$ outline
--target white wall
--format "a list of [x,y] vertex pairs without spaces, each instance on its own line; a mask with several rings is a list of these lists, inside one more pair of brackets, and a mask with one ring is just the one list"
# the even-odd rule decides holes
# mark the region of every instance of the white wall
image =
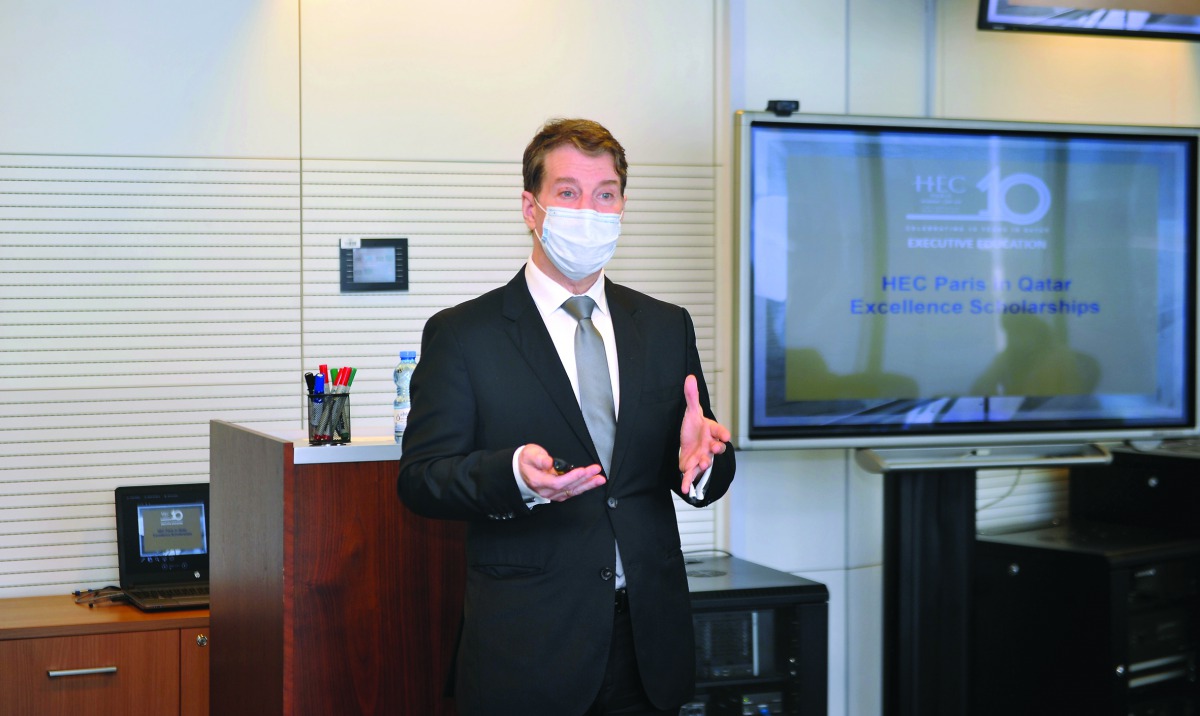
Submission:
[[[0,292],[0,369],[22,381],[5,385],[0,412],[0,595],[59,593],[116,579],[110,489],[124,482],[193,481],[207,478],[207,420],[215,416],[270,428],[299,426],[301,367],[339,357],[363,368],[354,401],[356,430],[386,430],[388,376],[397,348],[415,345],[425,316],[508,279],[528,253],[528,238],[516,217],[520,153],[531,132],[548,116],[579,114],[601,119],[623,140],[631,158],[629,237],[613,262],[613,276],[692,309],[718,411],[731,404],[733,285],[731,122],[736,109],[762,109],[768,99],[800,99],[804,111],[1200,125],[1197,49],[1191,43],[988,33],[974,30],[974,0],[645,0],[422,3],[216,0],[181,5],[119,0],[6,0],[0,29]],[[742,453],[736,486],[722,507],[684,527],[691,544],[727,546],[739,556],[822,581],[830,587],[830,715],[879,713],[882,501],[880,478],[860,472],[846,451]],[[410,236],[414,287],[408,294],[347,298],[337,292],[333,246],[341,235]],[[1028,479],[1037,494],[1021,514],[1052,514],[1062,500],[1061,477]],[[998,475],[988,494],[1003,495],[1009,476]]]
[[514,161],[547,116],[587,116],[602,122],[620,139],[630,158],[640,164],[687,164],[711,166],[714,156],[715,92],[715,3],[676,0],[548,3],[543,0],[511,0],[507,2],[398,3],[386,0],[367,0],[353,3],[305,2],[301,16],[304,152],[306,158]]
[[117,582],[112,489],[121,484],[207,481],[207,419],[216,417],[274,427],[297,425],[301,334],[297,7],[276,2],[145,3],[134,0],[41,2],[10,0],[0,16],[0,237],[0,368],[6,376],[0,411],[0,596],[55,594]]
[[299,147],[298,82],[298,12],[295,3],[221,0],[199,3],[154,3],[131,0],[39,2],[35,0],[5,0],[0,14],[0,124],[0,152],[59,155],[118,155],[295,158]]

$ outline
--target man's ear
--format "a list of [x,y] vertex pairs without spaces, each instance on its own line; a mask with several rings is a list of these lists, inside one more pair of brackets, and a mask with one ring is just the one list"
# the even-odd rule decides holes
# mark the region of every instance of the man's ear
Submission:
[[531,231],[535,229],[537,225],[536,218],[536,207],[534,203],[532,193],[523,190],[521,197],[522,197],[522,215],[527,226]]

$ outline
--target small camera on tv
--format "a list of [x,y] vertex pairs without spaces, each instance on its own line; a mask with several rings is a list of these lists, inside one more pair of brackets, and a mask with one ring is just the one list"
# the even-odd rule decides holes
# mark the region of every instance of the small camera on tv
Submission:
[[789,116],[793,113],[799,111],[800,103],[798,100],[769,100],[767,104],[767,111],[772,112],[778,116]]

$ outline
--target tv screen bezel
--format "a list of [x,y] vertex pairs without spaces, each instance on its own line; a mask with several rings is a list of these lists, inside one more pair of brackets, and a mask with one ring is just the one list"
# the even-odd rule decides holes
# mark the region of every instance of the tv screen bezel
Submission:
[[[1083,124],[853,115],[799,114],[781,116],[768,112],[737,111],[735,119],[734,146],[734,244],[736,260],[733,440],[742,449],[870,449],[1057,445],[1159,441],[1200,436],[1200,392],[1197,388],[1197,314],[1200,310],[1200,242],[1197,209],[1200,204],[1200,128],[1185,127]],[[772,436],[752,435],[751,314],[753,309],[750,230],[751,214],[750,157],[751,128],[755,123],[813,125],[854,129],[875,128],[982,131],[1055,135],[1087,134],[1186,137],[1193,142],[1190,171],[1192,187],[1188,239],[1192,261],[1187,281],[1192,313],[1185,339],[1190,378],[1187,400],[1191,412],[1186,425],[1143,427],[1125,425],[1056,430],[1048,428],[1008,433],[1000,428],[930,434],[873,433],[868,426],[852,435],[830,435],[813,428],[799,428]]]
[[[1059,25],[1025,24],[1006,22],[994,19],[990,13],[992,0],[980,0],[977,21],[977,28],[984,31],[1023,32],[1042,34],[1062,34],[1082,36],[1099,36],[1200,42],[1200,31],[1192,33],[1169,32],[1141,29],[1116,29]],[[1047,1],[1046,7],[1070,7],[1069,3],[1062,6]],[[1106,9],[1119,10],[1123,8],[1115,7]]]

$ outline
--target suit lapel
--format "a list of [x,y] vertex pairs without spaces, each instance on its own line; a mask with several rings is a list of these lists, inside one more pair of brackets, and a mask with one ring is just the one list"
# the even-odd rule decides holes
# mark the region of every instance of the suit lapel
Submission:
[[621,463],[636,429],[644,376],[644,345],[640,328],[637,322],[637,307],[619,287],[606,279],[606,295],[612,321],[618,356],[620,391],[620,405],[611,460],[611,470],[614,475],[619,474]]
[[588,449],[595,461],[599,460],[568,377],[540,314],[530,295],[522,270],[505,288],[503,312],[509,322],[506,331],[521,355],[541,383],[562,417]]

